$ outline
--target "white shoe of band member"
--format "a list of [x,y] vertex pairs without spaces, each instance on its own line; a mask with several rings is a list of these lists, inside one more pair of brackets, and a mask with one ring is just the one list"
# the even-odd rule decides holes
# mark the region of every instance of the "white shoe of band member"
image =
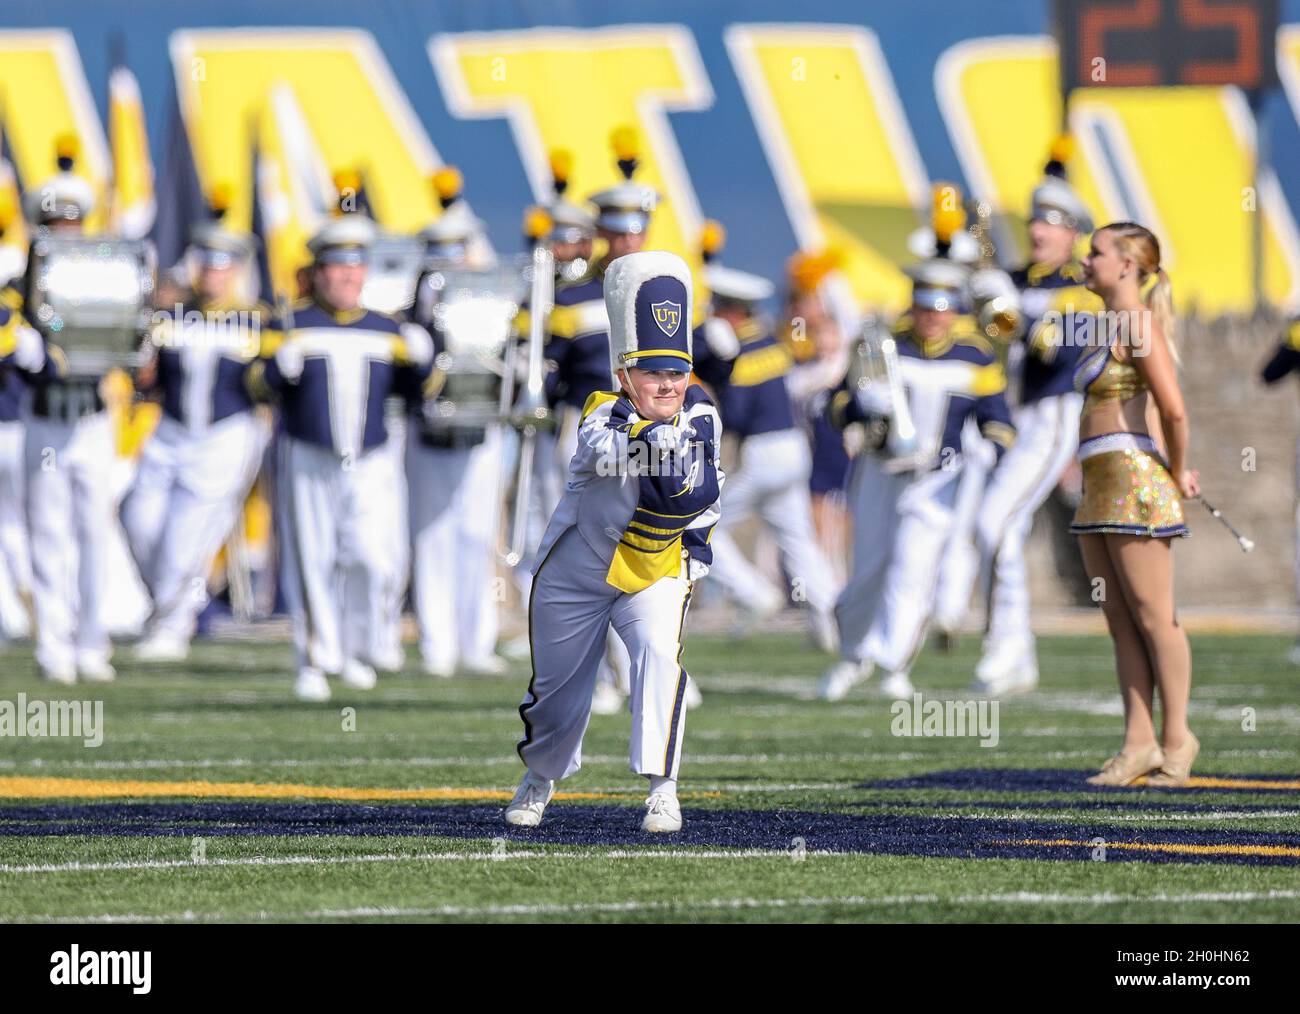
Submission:
[[114,681],[116,677],[116,670],[106,659],[81,659],[77,665],[77,674],[83,683],[108,683]]
[[843,699],[853,687],[869,678],[873,667],[870,662],[857,662],[849,660],[840,660],[825,672],[819,682],[817,689],[817,698],[826,701],[837,701]]
[[167,634],[154,634],[141,641],[134,647],[133,656],[136,661],[150,663],[178,663],[186,660],[190,653],[190,646],[187,641]]
[[650,795],[646,801],[646,811],[641,826],[642,831],[653,833],[675,832],[681,829],[682,821],[680,805],[676,797],[667,793],[659,792]]
[[462,670],[469,675],[480,676],[491,676],[504,674],[508,668],[507,662],[502,658],[496,655],[489,655],[479,659],[462,661]]
[[688,681],[683,700],[685,709],[689,711],[699,708],[703,703],[703,697],[694,679],[688,676]]
[[897,700],[911,698],[914,692],[914,688],[907,673],[903,672],[894,672],[886,675],[879,685],[879,694],[884,697]]
[[839,643],[838,628],[833,612],[813,609],[810,618],[812,639],[817,648],[828,653],[839,651]]
[[1288,657],[1291,664],[1300,666],[1300,638],[1293,645],[1289,652]]
[[310,702],[321,702],[329,700],[331,693],[329,684],[323,672],[317,668],[306,666],[299,670],[294,687],[295,697],[300,700]]
[[535,827],[540,823],[546,807],[554,794],[554,781],[536,776],[531,772],[526,773],[510,803],[504,811],[505,822],[514,826]]
[[594,715],[615,715],[624,710],[626,700],[615,687],[608,683],[602,682],[597,682],[592,697],[591,710]]
[[39,676],[44,681],[60,685],[74,685],[77,680],[77,672],[73,667],[53,669],[42,667],[39,670]]
[[506,659],[517,661],[525,660],[531,658],[531,644],[527,635],[520,635],[504,643],[501,649],[501,653]]
[[356,659],[346,659],[341,675],[342,682],[348,687],[357,690],[366,690],[373,689],[377,683],[377,675],[374,668]]
[[1030,639],[1007,639],[996,643],[988,648],[977,665],[972,690],[991,695],[1028,692],[1036,687],[1038,682],[1038,671],[1034,641]]
[[422,664],[423,671],[428,675],[441,679],[447,679],[454,676],[454,669],[437,665],[425,661]]

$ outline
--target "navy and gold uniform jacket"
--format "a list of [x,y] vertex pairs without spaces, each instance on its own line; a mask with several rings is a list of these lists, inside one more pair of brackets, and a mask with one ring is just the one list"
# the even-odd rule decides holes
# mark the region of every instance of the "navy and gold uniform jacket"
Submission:
[[[695,346],[695,372],[715,387],[719,402],[719,413],[727,429],[741,438],[794,428],[795,422],[786,377],[794,363],[789,347],[751,318],[735,328],[740,347],[727,372],[722,371],[708,343],[697,339]],[[720,383],[712,380],[713,375],[723,377]]]
[[1038,264],[1031,264],[1012,273],[1012,281],[1020,291],[1026,326],[1023,338],[1023,356],[1020,367],[1019,404],[1025,404],[1073,391],[1073,372],[1084,349],[1084,343],[1070,340],[1072,314],[1093,313],[1103,308],[1101,299],[1084,287],[1082,266],[1077,262],[1071,261],[1055,270]]
[[714,406],[700,385],[689,385],[679,417],[696,431],[689,454],[663,458],[650,470],[630,467],[631,463],[655,461],[647,443],[654,428],[670,424],[640,419],[626,395],[602,390],[592,394],[584,410],[564,494],[546,529],[536,558],[535,571],[565,531],[575,526],[588,546],[608,568],[606,583],[628,594],[642,590],[663,577],[690,576],[690,560],[707,567],[713,560],[708,538],[720,515],[720,492],[724,479],[718,451],[722,428]]
[[[57,419],[70,422],[106,409],[99,386],[104,376],[72,374],[62,348],[50,342],[43,333],[46,355],[40,371],[30,372],[7,366],[3,372],[13,371],[4,381],[11,408],[16,410],[31,392],[30,408],[33,414],[40,417]],[[0,291],[0,306],[30,323],[31,318],[26,313],[28,280],[24,276]]]
[[593,393],[607,389],[611,383],[609,359],[609,324],[603,296],[603,268],[596,263],[583,277],[556,290],[549,322],[545,358],[554,366],[547,376],[547,395],[552,406],[567,405],[581,411]]
[[262,327],[271,323],[273,312],[264,303],[249,307],[205,305],[197,301],[183,305],[178,319],[175,310],[162,313],[151,337],[156,350],[156,368],[153,383],[142,390],[159,397],[164,415],[197,433],[227,418],[252,409],[254,403],[246,382],[248,369],[260,354]]
[[[270,328],[263,331],[261,356],[248,368],[247,381],[250,393],[261,399],[278,398],[285,433],[296,439],[329,449],[343,457],[355,457],[383,445],[388,438],[384,407],[385,399],[421,385],[430,374],[431,364],[418,365],[412,361],[403,329],[413,327],[389,315],[369,310],[333,311],[310,299],[296,303],[288,319],[274,319]],[[303,361],[301,376],[296,382],[284,377],[275,356],[283,343],[300,342]]]
[[[920,446],[926,451],[929,469],[951,467],[961,461],[962,431],[968,418],[974,418],[982,435],[993,444],[999,457],[1014,440],[1015,432],[1006,398],[1006,374],[989,342],[978,331],[972,318],[959,316],[944,337],[924,342],[913,334],[910,316],[901,317],[892,330],[897,340],[900,373]],[[841,429],[853,422],[879,424],[882,420],[862,410],[846,377],[828,403],[827,411],[831,424]]]

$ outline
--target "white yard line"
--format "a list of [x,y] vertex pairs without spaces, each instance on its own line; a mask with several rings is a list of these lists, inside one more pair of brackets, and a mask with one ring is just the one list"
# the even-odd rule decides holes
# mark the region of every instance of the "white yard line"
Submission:
[[1070,905],[1087,906],[1214,903],[1221,904],[1299,899],[1300,890],[1275,890],[1263,892],[1199,892],[1178,894],[1160,893],[1147,895],[1102,893],[1081,895],[1023,892],[950,896],[920,894],[871,897],[857,895],[808,898],[717,898],[682,901],[651,901],[637,900],[559,904],[522,904],[473,906],[445,905],[424,907],[366,906],[343,909],[326,908],[283,912],[229,913],[196,913],[192,911],[154,914],[129,913],[73,916],[24,916],[22,922],[79,923],[147,923],[158,922],[257,921],[277,922],[300,919],[388,919],[406,917],[438,917],[483,918],[501,916],[585,915],[606,913],[735,911],[744,910],[892,907],[921,904],[936,904],[965,906],[986,904],[1016,906]]

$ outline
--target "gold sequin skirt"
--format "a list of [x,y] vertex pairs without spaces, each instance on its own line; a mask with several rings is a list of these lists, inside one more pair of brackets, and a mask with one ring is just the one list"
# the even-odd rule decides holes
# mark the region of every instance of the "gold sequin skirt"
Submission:
[[1184,520],[1180,493],[1150,436],[1144,434],[1112,433],[1088,439],[1081,443],[1079,453],[1083,476],[1083,496],[1069,529],[1072,534],[1107,533],[1131,534],[1160,538],[1190,535]]

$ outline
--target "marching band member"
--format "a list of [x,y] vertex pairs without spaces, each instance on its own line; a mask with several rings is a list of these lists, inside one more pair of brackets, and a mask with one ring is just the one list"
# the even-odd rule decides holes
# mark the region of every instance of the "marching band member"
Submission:
[[[1268,385],[1275,384],[1295,372],[1300,372],[1300,320],[1292,320],[1288,324],[1283,338],[1261,372],[1261,379]],[[1298,496],[1294,516],[1297,537],[1296,544],[1297,548],[1293,566],[1294,577],[1298,597],[1300,597],[1300,496]],[[1300,635],[1288,653],[1291,664],[1300,665]],[[1300,495],[1300,442],[1297,446],[1297,491]]]
[[1018,377],[1018,403],[1013,417],[1018,437],[990,481],[981,505],[975,540],[980,551],[982,584],[987,598],[987,631],[975,679],[976,692],[996,694],[1031,690],[1038,682],[1025,551],[1034,516],[1056,486],[1077,448],[1082,396],[1072,389],[1073,371],[1082,350],[1077,343],[1058,340],[1061,332],[1050,325],[1100,308],[1100,300],[1083,286],[1083,270],[1074,253],[1078,240],[1093,228],[1086,204],[1063,177],[1068,148],[1058,140],[1044,180],[1033,192],[1029,222],[1030,263],[1013,274],[1027,324],[1023,340],[1013,344],[1013,370]]
[[[24,503],[24,480],[25,464],[23,415],[26,389],[17,371],[10,366],[0,366],[0,567],[4,572],[7,596],[0,611],[0,644],[7,637],[21,637],[30,635],[32,604],[31,590],[32,576]],[[0,191],[0,303],[13,313],[21,310],[22,298],[11,282],[20,281],[26,259],[24,247],[5,243],[4,238],[19,210],[6,189]],[[0,160],[0,178],[7,167]]]
[[[109,583],[105,557],[106,533],[117,525],[110,476],[115,450],[112,425],[101,391],[105,371],[73,372],[63,351],[45,335],[40,353],[13,362],[33,396],[25,434],[26,506],[33,574],[36,662],[42,677],[56,683],[107,682],[116,678],[110,660],[112,648],[105,622],[105,596]],[[75,173],[75,138],[59,140],[58,173],[23,196],[26,216],[38,234],[79,236],[95,202],[90,183]],[[31,300],[31,259],[20,297],[24,316],[39,326],[39,315],[26,309]]]
[[915,426],[915,439],[909,447],[894,421],[894,394],[883,380],[860,384],[851,376],[830,400],[828,410],[834,423],[865,422],[882,454],[859,454],[850,483],[854,536],[851,576],[836,605],[842,660],[826,672],[817,690],[824,700],[839,700],[878,666],[886,673],[879,690],[885,695],[904,699],[914,692],[908,675],[929,623],[940,561],[951,526],[962,464],[962,430],[968,418],[975,418],[984,437],[1005,448],[1014,436],[1005,399],[1005,373],[971,319],[957,311],[966,303],[968,270],[946,259],[925,261],[908,271],[914,281],[911,312],[893,326],[906,405]]
[[367,689],[376,685],[375,665],[383,665],[391,612],[396,606],[400,577],[393,553],[392,527],[398,514],[393,492],[400,487],[387,445],[384,399],[425,381],[431,370],[432,344],[424,329],[360,307],[369,250],[377,234],[374,223],[360,214],[345,214],[331,220],[310,239],[312,294],[263,332],[262,356],[248,368],[247,382],[254,397],[279,401],[283,427],[278,478],[283,584],[292,616],[298,669],[294,692],[302,700],[323,701],[331,696],[327,675],[338,675],[350,689]]
[[611,623],[629,651],[632,722],[629,766],[651,783],[642,830],[669,833],[682,827],[676,788],[685,722],[684,695],[691,678],[681,666],[683,627],[694,581],[708,571],[708,532],[719,516],[718,496],[723,478],[716,453],[721,421],[701,387],[689,385],[692,360],[692,278],[686,263],[668,252],[631,253],[611,263],[603,280],[610,327],[609,368],[619,381],[619,392],[595,392],[587,399],[564,497],[543,539],[529,606],[533,672],[520,712],[526,731],[517,751],[528,769],[504,815],[510,825],[537,826],[559,780],[578,771],[597,669]]
[[[552,368],[547,377],[547,393],[556,411],[558,459],[566,470],[577,448],[577,434],[582,412],[590,395],[608,386],[609,324],[603,293],[604,277],[613,260],[642,250],[658,196],[653,188],[632,180],[639,163],[637,138],[633,128],[623,127],[613,131],[610,141],[623,182],[590,195],[586,200],[596,208],[595,233],[605,250],[584,275],[556,289],[545,355]],[[628,689],[629,660],[624,646],[612,629],[608,635],[606,660],[602,663],[594,693],[596,714],[613,714],[622,710]]]
[[[721,321],[736,342],[725,380],[717,390],[721,419],[739,441],[738,464],[727,485],[724,522],[714,531],[712,575],[727,593],[755,617],[768,617],[782,610],[787,598],[743,555],[730,534],[732,526],[756,513],[776,540],[785,571],[798,601],[807,602],[810,627],[818,647],[830,652],[836,645],[833,615],[835,588],[831,569],[818,544],[813,531],[808,480],[811,472],[811,455],[806,436],[796,424],[787,379],[793,363],[790,352],[758,315],[758,306],[772,296],[775,288],[766,279],[717,263],[715,250],[706,250],[705,280],[712,294],[709,321]],[[701,345],[702,370],[707,359],[715,355],[713,339]]]
[[192,291],[184,303],[162,310],[148,347],[152,359],[140,371],[140,387],[159,395],[163,414],[151,439],[145,445],[137,475],[120,511],[133,555],[152,597],[153,610],[135,655],[140,661],[171,662],[187,658],[197,619],[207,601],[207,569],[239,518],[243,504],[257,473],[270,435],[268,421],[256,411],[244,381],[247,368],[260,351],[260,328],[270,318],[270,308],[254,304],[243,295],[255,251],[253,238],[222,223],[229,195],[219,187],[211,202],[214,219],[194,226],[185,260],[194,276]]
[[[1104,300],[1106,314],[1099,316],[1097,341],[1085,350],[1074,373],[1074,386],[1085,395],[1080,431],[1079,457],[1083,470],[1083,498],[1069,530],[1078,536],[1089,579],[1102,581],[1102,607],[1112,637],[1125,720],[1124,746],[1088,782],[1095,785],[1125,785],[1151,772],[1149,786],[1176,786],[1186,783],[1200,746],[1187,724],[1192,659],[1187,637],[1177,618],[1174,598],[1172,538],[1188,535],[1180,499],[1199,496],[1199,474],[1186,465],[1190,426],[1177,377],[1171,285],[1161,266],[1159,241],[1145,226],[1119,221],[1096,230],[1083,263],[1085,285]],[[1157,688],[1161,698],[1163,729],[1157,740],[1152,709]],[[1153,399],[1160,421],[1160,434],[1150,433],[1147,412]]]
[[[908,239],[909,250],[920,258],[944,257],[968,267],[972,272],[968,283],[977,325],[985,338],[995,343],[994,349],[1000,361],[1006,361],[1006,344],[1021,327],[1018,295],[1010,277],[987,258],[981,267],[981,242],[967,229],[961,190],[951,183],[936,183],[933,190],[932,226],[914,231]],[[962,432],[962,466],[950,534],[940,565],[932,623],[944,647],[951,647],[968,611],[980,566],[974,535],[989,476],[998,460],[995,447],[981,436],[978,424],[969,419]]]
[[843,256],[835,249],[819,253],[799,252],[788,263],[788,288],[778,336],[791,351],[795,364],[788,378],[796,419],[807,432],[811,448],[812,463],[809,484],[812,521],[818,544],[832,571],[835,587],[842,587],[846,576],[844,566],[848,556],[850,520],[845,497],[851,461],[843,432],[831,425],[824,411],[825,401],[847,373],[849,346],[842,323],[828,306],[825,281],[840,265]]
[[[412,559],[412,596],[420,631],[420,651],[426,673],[449,678],[457,669],[474,674],[499,674],[506,664],[495,652],[500,617],[492,586],[500,510],[500,478],[503,468],[503,434],[501,425],[438,427],[427,424],[437,419],[438,370],[433,383],[412,397],[406,456]],[[480,224],[464,204],[459,172],[447,166],[438,176],[444,211],[423,233],[429,245],[429,271],[464,265]],[[445,338],[433,323],[432,289],[419,285],[415,319],[433,335],[435,355],[444,351]]]

